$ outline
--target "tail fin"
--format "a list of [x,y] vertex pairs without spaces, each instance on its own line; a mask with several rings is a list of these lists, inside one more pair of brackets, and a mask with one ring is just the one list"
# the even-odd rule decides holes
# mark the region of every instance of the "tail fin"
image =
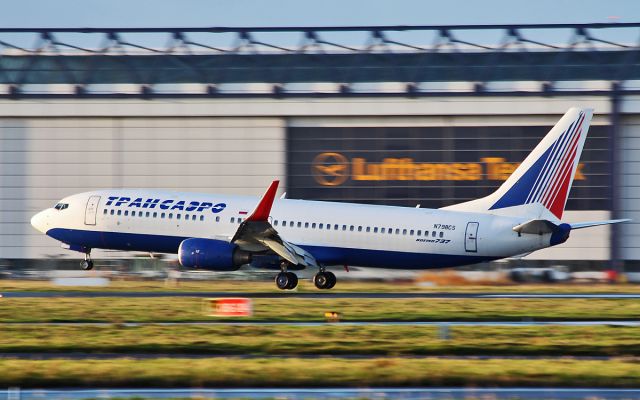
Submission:
[[537,217],[546,217],[561,219],[593,114],[593,109],[583,109],[574,107],[568,110],[565,114],[507,180],[492,194],[483,198],[443,208],[445,209],[462,211],[485,212],[504,215],[529,215]]

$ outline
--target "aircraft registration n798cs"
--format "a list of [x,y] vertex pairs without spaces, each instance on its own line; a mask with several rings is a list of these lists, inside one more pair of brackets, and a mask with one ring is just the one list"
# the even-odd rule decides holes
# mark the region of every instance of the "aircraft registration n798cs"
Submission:
[[184,268],[229,271],[246,264],[282,270],[275,278],[279,289],[294,289],[299,280],[293,271],[309,267],[319,269],[313,280],[318,289],[331,289],[336,283],[335,275],[324,268],[336,265],[407,269],[423,269],[452,267],[494,260],[527,253],[566,242],[572,230],[627,221],[613,220],[570,224],[562,222],[562,216],[592,117],[592,109],[571,108],[550,131],[506,181],[493,193],[483,198],[438,209],[429,209],[283,199],[275,199],[279,181],[273,181],[262,197],[239,196],[128,189],[108,189],[72,195],[61,200],[58,204],[35,215],[30,222],[36,229],[61,242],[63,247],[84,253],[83,270],[94,266],[89,254],[93,248],[178,254],[179,262]]

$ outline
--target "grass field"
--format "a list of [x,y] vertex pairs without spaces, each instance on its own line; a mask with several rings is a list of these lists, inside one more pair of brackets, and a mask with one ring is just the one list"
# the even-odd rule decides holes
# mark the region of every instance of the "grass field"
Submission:
[[208,359],[98,360],[0,360],[0,386],[41,387],[218,387],[282,387],[379,386],[547,386],[636,387],[640,385],[639,363],[633,361],[617,360],[467,360],[428,358],[415,359],[389,358],[361,360],[333,358],[318,359],[280,358],[249,359],[227,358]]
[[378,356],[468,355],[477,356],[594,356],[639,357],[640,353],[639,329],[634,327],[574,327],[554,326],[532,327],[450,327],[448,340],[440,339],[438,327],[412,326],[345,326],[331,324],[317,327],[267,326],[164,326],[153,325],[139,326],[50,326],[45,328],[35,325],[3,326],[0,332],[0,353],[49,353],[64,352],[132,354],[171,354],[279,356],[303,356],[318,355],[351,356],[357,355]]
[[[524,319],[547,320],[571,319],[576,320],[611,320],[636,319],[640,314],[640,301],[633,299],[319,299],[278,298],[274,299],[253,299],[254,316],[243,320],[250,321],[323,321],[325,311],[339,312],[343,321],[444,321],[451,320],[468,321],[501,320],[520,321]],[[0,298],[0,322],[63,322],[67,321],[84,322],[170,322],[223,320],[205,316],[202,310],[202,299],[193,297],[125,298],[120,297],[110,298]]]
[[[338,323],[318,326],[158,325],[152,322],[225,321],[203,315],[202,298],[190,297],[130,298],[118,297],[83,298],[0,298],[0,353],[61,353],[59,358],[48,360],[28,360],[6,357],[0,360],[0,385],[24,387],[200,387],[355,386],[549,386],[640,387],[640,328],[605,326],[475,327],[450,327],[448,340],[440,339],[438,327],[420,326],[352,326]],[[627,299],[305,299],[285,297],[253,300],[254,316],[240,321],[323,321],[325,311],[337,311],[343,321],[384,321],[583,320],[610,320],[637,319],[640,314],[640,301]],[[632,286],[536,286],[483,288],[489,291],[546,291],[633,292]],[[271,283],[219,282],[205,289],[200,283],[177,290],[240,291],[243,285],[252,285],[252,291],[276,292]],[[352,284],[353,291],[445,291],[445,288],[427,289],[411,286],[391,286],[380,284]],[[159,282],[119,282],[108,290],[166,290]],[[122,356],[114,359],[65,359],[63,353],[114,354]],[[36,325],[40,322],[67,322],[106,322],[101,326]],[[15,290],[49,290],[44,283],[30,282],[10,287]],[[566,358],[573,356],[606,356],[615,358],[604,360]],[[477,287],[458,287],[450,291],[477,291]],[[473,356],[465,359],[436,358],[432,356]],[[473,357],[492,356],[513,358],[479,359]],[[144,325],[128,325],[123,322],[149,322]],[[301,290],[316,291],[306,283]],[[179,358],[195,354],[206,358]],[[135,358],[134,355],[147,355],[153,358]],[[178,358],[162,358],[165,353]]]
[[[341,280],[332,291],[337,292],[470,292],[495,292],[516,293],[520,292],[549,293],[640,293],[640,285],[630,284],[618,284],[614,285],[600,284],[510,284],[490,286],[482,285],[432,286],[422,286],[412,282],[400,283],[370,282],[356,282]],[[54,286],[48,281],[14,280],[0,280],[0,293],[11,291],[146,291],[157,291],[204,292],[208,291],[217,292],[280,292],[272,281],[190,281],[180,282],[176,285],[167,284],[163,281],[123,280],[113,280],[107,287],[78,287]],[[301,292],[325,292],[317,290],[310,281],[301,280],[297,290]]]

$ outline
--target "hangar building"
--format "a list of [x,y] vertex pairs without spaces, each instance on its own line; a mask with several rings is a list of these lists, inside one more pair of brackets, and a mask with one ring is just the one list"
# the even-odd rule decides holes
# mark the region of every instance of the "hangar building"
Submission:
[[[497,187],[568,108],[575,105],[595,107],[595,116],[566,212],[568,221],[633,217],[633,223],[576,232],[566,244],[527,256],[533,260],[586,260],[632,266],[640,259],[640,46],[638,42],[640,23],[577,25],[409,26],[251,28],[107,29],[0,29],[0,259],[35,259],[79,256],[64,250],[29,226],[30,216],[67,195],[92,189],[128,187],[259,195],[273,178],[281,178],[288,198],[352,201],[406,206],[439,207],[483,196]],[[120,253],[103,253],[94,257],[122,257]]]

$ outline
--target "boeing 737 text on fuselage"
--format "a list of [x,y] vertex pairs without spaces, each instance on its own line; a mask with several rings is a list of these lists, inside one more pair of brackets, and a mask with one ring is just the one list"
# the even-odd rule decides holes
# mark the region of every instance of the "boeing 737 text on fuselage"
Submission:
[[92,248],[177,254],[183,268],[228,271],[247,264],[257,267],[280,269],[275,282],[280,289],[294,289],[298,281],[295,270],[315,268],[314,284],[320,289],[331,289],[336,283],[335,275],[325,268],[336,265],[407,269],[425,269],[461,266],[528,253],[565,242],[572,230],[626,221],[614,220],[570,224],[562,222],[563,213],[592,117],[591,109],[571,108],[496,192],[484,198],[439,209],[414,208],[284,199],[275,199],[279,181],[273,181],[262,197],[239,196],[128,189],[108,189],[72,195],[61,200],[58,204],[35,215],[30,222],[36,229],[61,242],[63,247],[84,253],[83,270],[94,267],[90,255]]

